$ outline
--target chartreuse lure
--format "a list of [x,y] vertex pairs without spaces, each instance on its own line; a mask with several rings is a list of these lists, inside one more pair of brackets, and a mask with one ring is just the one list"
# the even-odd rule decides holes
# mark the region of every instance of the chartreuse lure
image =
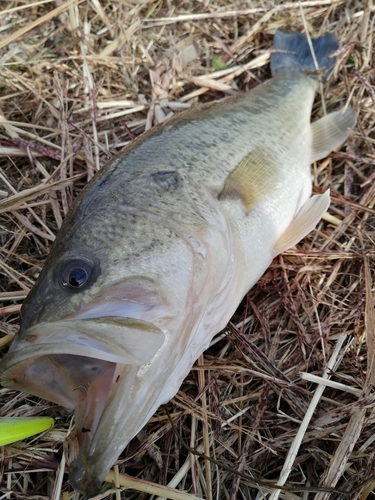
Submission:
[[45,431],[53,427],[55,421],[50,417],[2,417],[0,420],[0,446],[16,442],[29,437]]

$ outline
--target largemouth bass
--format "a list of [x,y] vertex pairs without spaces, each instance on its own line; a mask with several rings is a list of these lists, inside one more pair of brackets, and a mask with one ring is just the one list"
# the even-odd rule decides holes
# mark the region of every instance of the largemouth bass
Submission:
[[20,329],[0,366],[1,385],[26,391],[74,410],[81,454],[70,466],[70,481],[75,488],[89,496],[96,495],[109,469],[130,440],[138,433],[159,406],[172,398],[195,361],[208,346],[213,336],[225,326],[244,296],[280,252],[294,245],[314,228],[329,205],[329,193],[310,197],[312,188],[310,164],[322,158],[345,141],[356,121],[353,109],[332,113],[311,124],[311,111],[320,76],[324,77],[332,68],[338,44],[334,36],[327,34],[313,42],[318,72],[304,35],[276,31],[271,61],[272,79],[249,92],[188,111],[139,137],[103,168],[81,193],[58,235],[35,286],[23,304]]

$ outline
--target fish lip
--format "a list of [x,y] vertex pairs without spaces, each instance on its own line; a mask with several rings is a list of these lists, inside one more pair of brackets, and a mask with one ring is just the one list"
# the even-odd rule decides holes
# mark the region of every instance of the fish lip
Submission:
[[108,361],[114,363],[122,363],[122,357],[110,352],[100,350],[99,345],[96,347],[91,347],[90,351],[85,350],[84,346],[77,343],[71,344],[68,342],[47,342],[38,345],[38,352],[35,353],[35,345],[24,346],[11,350],[3,357],[1,362],[2,368],[1,372],[8,370],[14,365],[34,358],[38,358],[42,356],[59,354],[76,356],[80,356]]
[[[18,362],[26,359],[43,355],[66,354],[87,357],[122,364],[140,365],[147,364],[163,344],[165,339],[165,333],[153,323],[130,317],[107,316],[109,317],[95,317],[87,319],[76,319],[72,318],[50,322],[40,323],[26,330],[20,330],[13,341],[6,357],[16,357]],[[147,351],[140,344],[138,338],[140,334],[147,345]]]

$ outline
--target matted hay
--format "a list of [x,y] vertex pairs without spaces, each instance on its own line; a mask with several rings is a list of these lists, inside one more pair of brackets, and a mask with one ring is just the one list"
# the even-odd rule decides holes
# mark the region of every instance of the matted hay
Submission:
[[[307,31],[313,38],[327,31],[335,34],[341,43],[334,72],[314,103],[313,120],[348,103],[358,111],[358,125],[344,147],[312,167],[314,193],[331,189],[332,204],[325,219],[298,246],[277,257],[260,281],[247,295],[232,320],[194,367],[174,399],[157,413],[120,456],[114,475],[117,484],[131,487],[125,492],[112,488],[95,498],[128,499],[160,498],[255,499],[356,499],[375,498],[371,490],[373,481],[375,408],[373,349],[374,322],[373,291],[375,174],[375,121],[374,28],[375,10],[371,1],[317,0],[296,2],[131,0],[51,1],[12,0],[1,2],[0,25],[0,244],[0,321],[2,353],[17,329],[20,305],[35,281],[68,208],[84,185],[104,163],[140,133],[183,109],[253,87],[270,77],[269,58],[275,29]],[[55,418],[55,429],[43,435],[2,448],[0,499],[79,499],[68,483],[67,464],[75,453],[71,413],[39,398],[0,388],[1,416],[49,415]],[[184,444],[209,457],[212,461],[189,452]],[[271,488],[278,480],[284,490]],[[62,444],[70,432],[70,446]]]

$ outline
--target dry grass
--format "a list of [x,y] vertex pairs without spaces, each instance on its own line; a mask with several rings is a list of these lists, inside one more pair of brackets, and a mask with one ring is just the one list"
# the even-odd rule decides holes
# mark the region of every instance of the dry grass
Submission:
[[[72,200],[98,169],[136,135],[187,106],[255,86],[269,77],[268,59],[274,31],[277,27],[299,30],[305,25],[313,37],[330,30],[342,41],[336,69],[314,108],[314,117],[349,103],[358,110],[358,127],[340,153],[334,153],[314,167],[314,190],[319,193],[330,187],[333,201],[328,215],[304,242],[276,259],[258,284],[249,292],[227,328],[200,359],[173,400],[157,412],[139,436],[128,445],[110,479],[130,489],[121,494],[113,488],[97,498],[146,499],[152,493],[160,497],[220,500],[275,498],[328,500],[375,498],[371,490],[373,483],[375,403],[374,329],[375,141],[374,8],[371,1],[315,0],[295,2],[201,0],[197,1],[127,0],[55,1],[7,0],[0,15],[0,237],[1,241],[0,282],[0,348],[6,345],[17,329],[19,306],[33,284]],[[6,389],[0,389],[1,416],[50,415],[56,419],[55,429],[38,438],[2,448],[0,499],[78,499],[67,481],[63,443],[71,428],[71,415],[55,405]],[[215,461],[188,453],[181,440]],[[278,481],[283,491],[270,487]],[[175,425],[169,423],[167,409]],[[178,490],[161,488],[166,484]]]

